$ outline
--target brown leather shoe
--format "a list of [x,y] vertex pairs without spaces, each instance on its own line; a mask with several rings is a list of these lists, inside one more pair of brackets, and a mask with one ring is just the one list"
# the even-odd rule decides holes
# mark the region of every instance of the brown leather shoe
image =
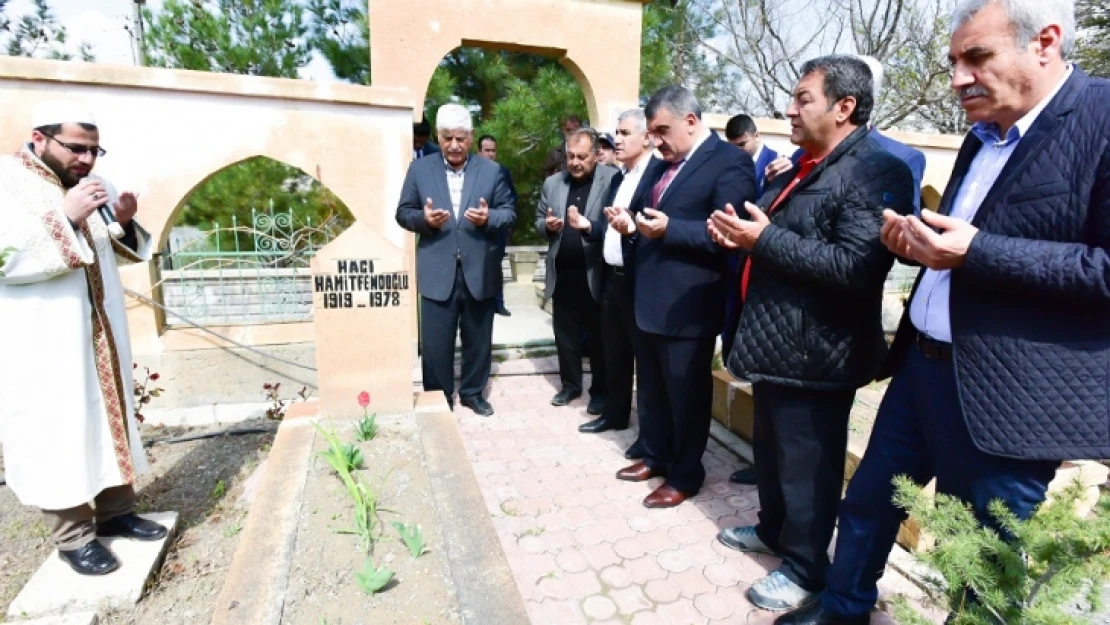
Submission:
[[618,471],[616,475],[617,479],[633,482],[642,482],[663,474],[655,472],[643,462],[637,462],[637,463]]
[[646,508],[669,508],[677,506],[686,500],[687,496],[680,491],[668,485],[663,484],[644,499],[643,504]]

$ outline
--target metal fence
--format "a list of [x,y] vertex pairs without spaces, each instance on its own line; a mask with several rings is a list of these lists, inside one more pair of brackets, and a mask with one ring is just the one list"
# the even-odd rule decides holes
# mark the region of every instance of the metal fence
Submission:
[[[312,317],[312,293],[309,264],[316,251],[335,238],[346,225],[335,219],[313,225],[311,217],[299,218],[292,210],[275,212],[271,209],[266,211],[252,210],[249,224],[241,223],[234,214],[228,224],[213,223],[208,231],[196,227],[175,229],[165,250],[161,253],[161,282],[164,305],[202,325],[247,325],[310,321]],[[168,316],[166,322],[171,326],[188,324],[177,317]]]

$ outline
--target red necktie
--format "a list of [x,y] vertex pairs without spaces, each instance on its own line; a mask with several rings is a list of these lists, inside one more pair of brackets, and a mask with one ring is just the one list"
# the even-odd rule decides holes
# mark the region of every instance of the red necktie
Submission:
[[652,208],[657,208],[662,195],[677,174],[680,167],[686,160],[682,159],[671,164],[671,165],[660,180],[653,186],[652,201]]
[[[797,185],[821,160],[807,159],[807,155],[803,154],[799,162],[800,166],[795,176],[791,181],[776,198],[766,213],[769,217],[789,195]],[[746,257],[741,276],[741,301],[746,301],[751,265],[751,255]]]

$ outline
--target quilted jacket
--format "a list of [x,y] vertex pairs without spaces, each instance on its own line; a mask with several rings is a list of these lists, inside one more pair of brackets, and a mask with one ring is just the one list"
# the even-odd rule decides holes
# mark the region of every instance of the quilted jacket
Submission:
[[[1012,458],[1054,460],[1110,457],[1110,170],[1110,81],[1090,78],[1078,68],[1028,129],[971,222],[978,228],[962,267],[951,272],[950,317],[954,348],[954,365],[962,411],[974,442],[983,452]],[[946,214],[981,142],[970,133],[961,149],[939,210]],[[895,372],[911,342],[915,330],[905,314],[881,377]]]
[[[915,189],[911,172],[901,160],[882,149],[862,126],[851,134],[801,180],[770,216],[771,223],[758,239],[750,254],[752,260],[747,297],[743,304],[740,323],[727,364],[732,374],[743,379],[818,389],[853,389],[867,384],[877,372],[887,351],[881,321],[883,285],[895,257],[880,242],[883,208],[891,208],[903,214],[912,213]],[[766,212],[793,176],[778,176],[758,202]]]

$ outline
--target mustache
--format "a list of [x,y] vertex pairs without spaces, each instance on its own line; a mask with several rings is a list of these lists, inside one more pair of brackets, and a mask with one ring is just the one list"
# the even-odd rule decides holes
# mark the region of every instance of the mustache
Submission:
[[986,89],[979,85],[970,85],[970,86],[962,88],[958,90],[958,95],[960,99],[979,96],[987,96],[989,95]]

